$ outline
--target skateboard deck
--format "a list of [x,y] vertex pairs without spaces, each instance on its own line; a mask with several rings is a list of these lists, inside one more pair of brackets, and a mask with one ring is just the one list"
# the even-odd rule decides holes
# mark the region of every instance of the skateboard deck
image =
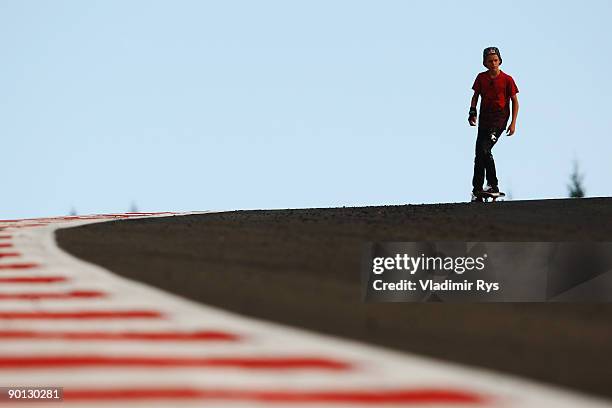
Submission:
[[491,199],[491,201],[495,201],[499,198],[501,197],[505,197],[505,193],[503,192],[494,193],[486,192],[482,191],[475,194],[477,197],[482,198],[485,202],[489,202],[488,199]]

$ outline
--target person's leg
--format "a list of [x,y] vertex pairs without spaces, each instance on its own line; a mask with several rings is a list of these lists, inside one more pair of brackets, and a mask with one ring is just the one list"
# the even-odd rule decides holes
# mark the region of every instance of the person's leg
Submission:
[[485,178],[485,167],[484,154],[485,150],[482,146],[486,133],[485,129],[478,127],[478,134],[475,145],[475,150],[474,169],[472,182],[473,188],[472,192],[482,191],[483,187],[483,183]]
[[486,175],[487,183],[489,186],[498,187],[498,179],[496,173],[496,169],[494,159],[492,153],[492,149],[501,136],[504,129],[491,129],[483,139],[482,146],[482,150],[481,154],[483,155],[484,166],[486,170]]

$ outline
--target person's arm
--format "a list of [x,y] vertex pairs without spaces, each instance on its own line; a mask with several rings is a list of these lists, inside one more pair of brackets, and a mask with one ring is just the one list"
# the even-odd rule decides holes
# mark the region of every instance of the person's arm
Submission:
[[512,106],[512,119],[510,124],[507,130],[507,134],[508,136],[512,136],[515,132],[516,123],[519,107],[518,98],[516,94],[515,94],[511,96]]
[[[474,114],[470,114],[468,120],[470,126],[474,126],[476,125],[476,121],[477,115],[475,114],[476,108],[478,101],[479,93],[475,90],[474,93],[471,99],[470,108],[470,112],[474,112]],[[471,110],[473,109],[474,111]]]

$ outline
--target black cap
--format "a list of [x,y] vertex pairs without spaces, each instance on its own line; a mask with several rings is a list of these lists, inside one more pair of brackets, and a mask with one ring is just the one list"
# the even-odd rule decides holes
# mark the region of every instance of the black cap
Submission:
[[485,65],[486,58],[488,55],[495,54],[499,57],[500,61],[500,66],[502,63],[502,58],[499,49],[496,47],[488,47],[484,49],[483,54],[483,65]]

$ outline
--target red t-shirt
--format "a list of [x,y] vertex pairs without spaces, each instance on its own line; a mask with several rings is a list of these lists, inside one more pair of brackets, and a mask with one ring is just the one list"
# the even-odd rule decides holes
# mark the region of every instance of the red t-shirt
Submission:
[[479,126],[483,127],[498,128],[505,128],[510,115],[510,97],[519,92],[513,78],[500,70],[499,74],[495,78],[491,78],[488,71],[482,72],[477,75],[472,89],[481,96],[481,100],[479,120]]

